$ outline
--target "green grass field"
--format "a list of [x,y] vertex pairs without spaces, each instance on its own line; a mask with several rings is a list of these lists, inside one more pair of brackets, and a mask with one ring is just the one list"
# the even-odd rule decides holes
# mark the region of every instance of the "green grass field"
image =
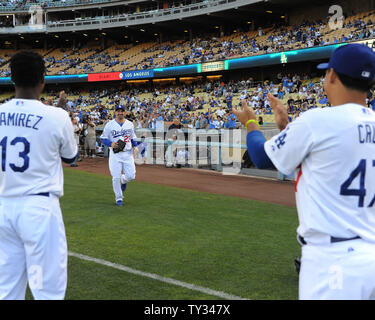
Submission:
[[[292,260],[301,253],[295,237],[297,224],[297,209],[232,197],[198,192],[135,181],[129,184],[126,192],[124,207],[115,207],[111,177],[64,169],[65,179],[65,195],[61,200],[69,251],[101,259],[135,269],[248,299],[297,299],[298,277]],[[96,299],[107,300],[160,300],[221,299],[216,296],[126,272],[70,256],[68,270],[68,287],[65,299],[84,300]]]

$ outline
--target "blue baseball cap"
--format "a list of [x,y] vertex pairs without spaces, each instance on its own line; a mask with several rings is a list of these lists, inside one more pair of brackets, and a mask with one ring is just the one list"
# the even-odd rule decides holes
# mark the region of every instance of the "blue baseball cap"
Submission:
[[375,54],[373,50],[366,45],[362,44],[348,44],[339,47],[333,52],[330,59],[328,63],[322,63],[317,66],[318,69],[328,69],[332,68],[336,72],[347,76],[351,78],[362,80],[367,80],[370,84],[375,78]]
[[116,105],[115,111],[120,110],[125,111],[125,107],[121,105],[117,106]]

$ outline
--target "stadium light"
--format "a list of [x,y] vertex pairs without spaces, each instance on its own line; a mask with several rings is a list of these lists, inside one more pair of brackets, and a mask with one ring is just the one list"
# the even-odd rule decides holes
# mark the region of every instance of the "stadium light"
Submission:
[[197,76],[199,77],[181,77],[178,79],[183,81],[186,80],[197,80],[202,79],[202,76]]
[[214,75],[212,76],[208,76],[205,78],[210,79],[217,79],[222,77],[222,75]]
[[163,82],[176,81],[176,78],[165,78],[163,79],[154,79],[151,81],[156,82]]
[[150,80],[127,80],[126,83],[145,83],[149,81]]
[[265,12],[268,13],[272,14],[273,12],[269,10]]

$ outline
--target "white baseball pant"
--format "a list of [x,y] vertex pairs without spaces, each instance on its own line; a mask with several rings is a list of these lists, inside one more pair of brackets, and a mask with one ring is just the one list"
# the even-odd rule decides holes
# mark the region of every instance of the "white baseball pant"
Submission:
[[[113,154],[111,151],[109,159],[109,165],[110,173],[112,177],[113,190],[115,195],[115,201],[123,200],[123,193],[121,189],[121,183],[126,183],[131,181],[135,179],[136,169],[134,159],[132,153],[127,152],[127,154],[122,153],[118,154]],[[122,173],[123,171],[124,175],[124,182],[121,181]]]
[[299,300],[305,300],[375,300],[375,244],[369,243],[361,239],[357,239],[322,245],[303,245],[302,250],[301,267],[299,281]]
[[55,300],[64,299],[67,283],[67,245],[64,225],[58,197],[51,194],[47,196],[38,195],[9,198],[0,198],[0,299],[17,300],[25,299],[27,282],[34,298],[38,300]]

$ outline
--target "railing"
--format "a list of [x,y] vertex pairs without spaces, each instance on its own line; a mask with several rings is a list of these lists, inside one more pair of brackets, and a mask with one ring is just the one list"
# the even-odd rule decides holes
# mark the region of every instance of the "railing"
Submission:
[[[164,22],[170,20],[182,19],[193,16],[208,14],[215,12],[236,8],[258,2],[261,0],[204,0],[198,3],[171,8],[154,10],[137,13],[127,14],[116,16],[100,16],[93,18],[77,18],[73,20],[68,20],[53,22],[48,20],[48,11],[40,10],[39,15],[46,15],[46,23],[37,28],[31,25],[17,25],[13,27],[0,28],[0,33],[4,34],[33,33],[56,32],[66,32],[92,30],[129,26],[140,25],[149,23]],[[26,11],[36,5],[40,5],[40,3],[28,3],[22,11]],[[107,0],[88,0],[94,3],[102,3],[109,2]],[[0,7],[0,10],[5,12],[4,7]]]
[[121,0],[74,0],[58,1],[58,2],[46,0],[42,0],[38,2],[29,3],[31,2],[29,2],[24,4],[20,6],[12,5],[0,6],[0,12],[21,12],[28,11],[30,7],[35,6],[42,6],[45,8],[59,8],[64,7],[84,5],[104,3],[117,2]]
[[[167,131],[161,131],[146,129],[136,129],[137,139],[138,143],[143,142],[145,145],[145,151],[143,157],[135,157],[135,163],[140,164],[163,165],[167,167],[178,166],[200,168],[207,168],[227,174],[248,174],[271,178],[284,179],[277,170],[273,169],[269,170],[260,170],[256,168],[250,169],[243,169],[242,164],[243,155],[248,146],[242,142],[246,140],[246,131],[242,128],[233,130],[227,129],[217,130],[213,129],[209,130],[201,129],[177,130],[176,139],[171,138],[172,134],[166,134]],[[267,139],[279,133],[279,130],[261,130]],[[105,148],[103,156],[108,157],[109,148]],[[144,139],[138,138],[142,136],[146,137]]]
[[[175,151],[182,150],[189,150],[189,159],[183,163],[196,167],[202,166],[219,171],[228,170],[238,170],[238,166],[241,162],[244,151],[247,149],[246,140],[247,131],[243,128],[235,129],[191,129],[169,130],[153,130],[145,128],[137,128],[135,131],[138,138],[138,142],[141,141],[140,137],[145,136],[144,141],[146,145],[146,163],[153,164],[170,165],[176,162]],[[264,126],[261,130],[266,138],[269,139],[277,134],[281,131],[277,129],[271,129]]]
[[47,32],[55,32],[77,30],[93,29],[111,27],[110,28],[131,25],[135,25],[158,22],[189,17],[190,16],[201,15],[209,13],[247,5],[257,2],[259,0],[205,0],[205,1],[198,3],[175,8],[162,9],[130,14],[126,14],[122,16],[111,17],[103,16],[94,18],[69,20],[54,22],[47,21]]

